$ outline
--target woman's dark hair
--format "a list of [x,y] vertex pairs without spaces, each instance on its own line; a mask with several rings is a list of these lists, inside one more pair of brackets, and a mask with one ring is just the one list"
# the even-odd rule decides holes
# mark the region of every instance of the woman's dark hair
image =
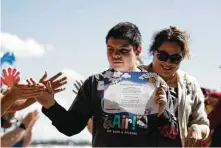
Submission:
[[164,42],[172,42],[178,44],[181,48],[184,57],[190,57],[188,41],[189,39],[189,35],[184,31],[182,31],[174,26],[170,26],[169,28],[166,28],[160,31],[155,33],[152,38],[152,43],[149,49],[150,54],[154,51],[158,49]]

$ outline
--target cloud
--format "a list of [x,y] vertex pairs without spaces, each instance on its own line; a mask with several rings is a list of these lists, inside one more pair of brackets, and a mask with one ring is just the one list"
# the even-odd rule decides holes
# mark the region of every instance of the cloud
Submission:
[[131,75],[127,74],[129,73],[124,73],[124,75],[122,77],[126,79],[131,78]]
[[16,56],[21,57],[37,57],[42,56],[48,51],[50,51],[54,49],[53,46],[52,46],[48,44],[41,44],[34,40],[35,39],[28,38],[24,40],[19,38],[19,37],[13,34],[7,33],[3,33],[2,31],[1,36],[1,49],[4,51],[9,51],[14,52]]
[[68,78],[75,80],[85,80],[85,77],[82,75],[78,73],[73,70],[66,68],[62,71]]

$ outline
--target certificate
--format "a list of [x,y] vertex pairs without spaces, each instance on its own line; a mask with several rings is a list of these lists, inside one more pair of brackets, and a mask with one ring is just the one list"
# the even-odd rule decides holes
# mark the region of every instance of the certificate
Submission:
[[106,71],[108,72],[104,74],[104,89],[103,108],[104,112],[113,114],[120,113],[129,113],[139,115],[146,115],[158,113],[158,108],[159,108],[155,101],[155,93],[161,82],[161,78],[155,73],[145,72],[132,72]]

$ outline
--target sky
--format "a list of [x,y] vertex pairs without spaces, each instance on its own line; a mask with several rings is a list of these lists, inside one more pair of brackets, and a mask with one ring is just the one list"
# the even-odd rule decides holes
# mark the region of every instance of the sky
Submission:
[[[221,52],[220,46],[221,22],[221,0],[193,0],[157,0],[153,1],[147,0],[113,0],[111,1],[97,0],[90,1],[82,0],[1,0],[1,46],[2,52],[11,51],[15,53],[17,58],[16,62],[14,66],[20,71],[22,79],[24,80],[31,77],[38,81],[46,70],[50,76],[62,71],[68,76],[68,84],[65,91],[57,95],[56,98],[65,108],[69,107],[75,96],[72,92],[73,84],[76,79],[84,79],[93,74],[98,73],[108,68],[108,62],[106,58],[106,52],[105,37],[110,28],[122,21],[128,21],[137,25],[142,33],[143,41],[143,51],[142,55],[143,59],[146,64],[150,62],[152,57],[148,55],[148,49],[151,42],[151,38],[154,32],[172,25],[174,25],[190,34],[190,51],[193,59],[184,61],[181,65],[181,69],[196,77],[201,86],[220,91],[221,83]],[[36,127],[40,129],[42,121],[46,127],[52,127],[50,121],[41,114],[40,121]],[[53,136],[65,138],[53,128]],[[34,104],[31,109],[35,107],[40,108],[39,104]],[[50,134],[43,136],[50,139]],[[38,138],[41,133],[33,135]],[[85,131],[83,135],[91,136]],[[4,64],[2,68],[6,68],[9,66]]]

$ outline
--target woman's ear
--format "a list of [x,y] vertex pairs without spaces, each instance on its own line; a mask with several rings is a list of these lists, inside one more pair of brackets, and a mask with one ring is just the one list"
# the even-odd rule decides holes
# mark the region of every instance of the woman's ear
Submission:
[[154,56],[155,50],[153,48],[151,52],[152,54],[152,56]]

